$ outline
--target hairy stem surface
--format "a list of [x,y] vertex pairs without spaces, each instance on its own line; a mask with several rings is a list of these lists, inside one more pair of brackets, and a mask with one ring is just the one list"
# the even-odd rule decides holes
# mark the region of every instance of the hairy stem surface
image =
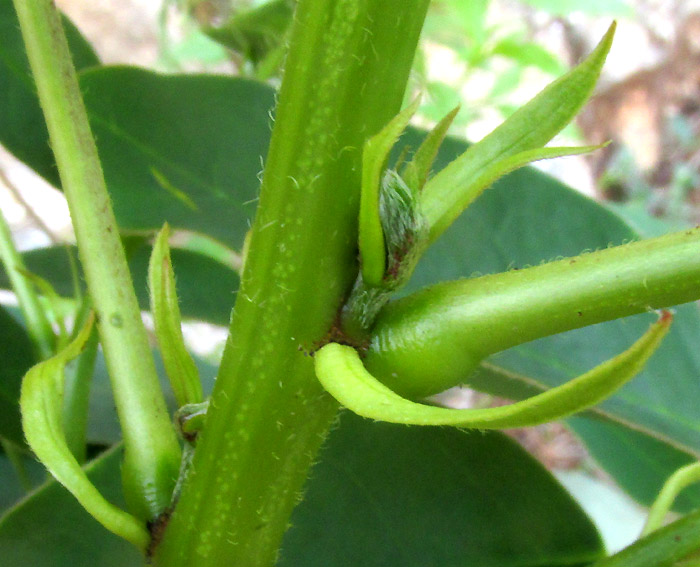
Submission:
[[325,394],[314,376],[312,359],[306,354],[330,334],[339,308],[357,273],[356,248],[362,143],[398,112],[428,0],[412,0],[399,4],[376,0],[302,0],[298,5],[264,178],[258,214],[254,223],[246,265],[232,319],[231,330],[206,423],[198,443],[191,474],[154,560],[156,565],[167,567],[237,565],[249,567],[273,565],[291,514],[316,453],[336,413],[337,404]]

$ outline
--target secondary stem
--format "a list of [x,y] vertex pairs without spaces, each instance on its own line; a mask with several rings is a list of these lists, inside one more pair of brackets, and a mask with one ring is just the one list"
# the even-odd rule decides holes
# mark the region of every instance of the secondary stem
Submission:
[[33,284],[25,275],[26,268],[21,256],[14,245],[11,232],[5,218],[0,211],[0,259],[4,265],[7,274],[19,304],[29,335],[32,339],[38,356],[43,360],[53,355],[55,336],[34,288]]
[[227,344],[205,426],[198,444],[190,477],[153,562],[167,567],[237,565],[249,567],[272,565],[304,480],[337,410],[337,404],[324,393],[314,375],[312,359],[304,354],[330,333],[339,308],[357,273],[356,248],[361,152],[363,141],[378,131],[398,111],[427,5],[427,0],[411,0],[400,4],[378,0],[302,0],[298,4],[258,210]]
[[145,329],[143,325],[109,197],[58,11],[51,0],[15,0],[15,6],[61,179],[71,214],[87,284],[97,316],[101,341],[103,345],[125,442],[125,462],[123,468],[125,494],[136,515],[151,520],[167,507],[179,467],[179,447],[165,407]]

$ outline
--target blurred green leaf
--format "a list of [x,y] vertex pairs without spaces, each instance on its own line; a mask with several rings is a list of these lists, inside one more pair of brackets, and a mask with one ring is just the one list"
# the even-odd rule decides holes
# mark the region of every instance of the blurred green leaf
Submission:
[[[52,479],[0,517],[0,555],[3,567],[85,567],[89,566],[112,567],[135,567],[143,564],[140,553],[130,544],[107,531],[83,509],[68,491]],[[122,505],[120,471],[121,447],[115,447],[84,467],[90,479],[108,499]]]
[[579,507],[542,466],[523,451],[515,442],[500,434],[469,433],[445,428],[416,428],[371,422],[344,411],[339,427],[333,431],[308,482],[303,501],[296,509],[284,540],[278,567],[296,566],[313,567],[414,567],[459,565],[504,567],[581,565],[590,562],[602,553],[599,535]]
[[[227,326],[239,283],[238,275],[235,271],[210,258],[191,251],[174,249],[172,253],[172,260],[177,280],[177,289],[183,318],[195,319]],[[28,269],[49,281],[60,295],[70,297],[73,292],[73,282],[66,250],[62,245],[25,252],[24,257]],[[149,302],[146,276],[151,247],[146,244],[144,238],[128,239],[129,261],[141,309],[149,309]],[[9,288],[9,283],[4,271],[0,268],[0,288]]]
[[[17,18],[13,6],[12,0],[0,0],[0,143],[21,160],[28,164],[54,185],[58,185],[58,177],[48,139],[48,134],[33,83]],[[64,18],[64,26],[76,69],[80,70],[100,64],[91,46],[68,20]]]
[[268,113],[273,105],[273,89],[259,83],[224,76],[182,75],[167,76],[133,68],[115,67],[95,69],[81,75],[81,84],[118,222],[122,229],[157,230],[167,221],[173,229],[186,229],[207,234],[235,249],[240,248],[256,203],[259,183],[257,178],[269,141],[271,119]]
[[270,0],[252,9],[242,9],[236,10],[230,19],[219,26],[203,28],[205,32],[211,37],[222,44],[240,53],[254,64],[258,64],[273,50],[277,49],[283,44],[292,21],[294,8],[293,2],[289,0]]
[[522,2],[531,6],[536,9],[544,11],[553,15],[567,16],[574,12],[584,13],[589,15],[619,17],[630,17],[633,13],[633,9],[628,0],[519,0]]
[[[167,221],[173,228],[205,233],[235,249],[240,248],[257,200],[260,174],[269,141],[274,90],[260,83],[230,77],[202,75],[164,75],[128,67],[95,68],[80,75],[81,85],[118,223],[122,229],[157,230]],[[57,186],[58,182],[38,104],[28,93],[29,78],[24,76],[24,91],[10,83],[11,102],[0,104],[0,141],[27,164]],[[36,120],[14,125],[5,123],[27,118],[35,110]],[[33,151],[25,151],[12,137],[14,131]],[[0,74],[0,93],[4,93],[3,78]]]
[[[10,459],[6,454],[0,452],[0,497],[0,517],[10,507],[26,495],[22,482]],[[32,457],[28,454],[20,456],[29,481],[34,486],[38,485],[45,479],[46,473],[45,469]]]
[[19,405],[19,397],[22,378],[27,370],[36,362],[32,341],[27,334],[25,328],[11,315],[4,308],[0,307],[0,436],[4,437],[21,446],[25,445],[21,424]]
[[492,54],[506,57],[518,63],[523,67],[528,66],[536,67],[547,73],[554,75],[558,75],[564,73],[566,69],[563,63],[554,54],[543,47],[535,43],[521,40],[516,37],[510,36],[499,41],[494,45]]
[[488,97],[491,99],[506,96],[518,87],[522,78],[523,72],[523,68],[514,64],[513,66],[503,72],[498,74],[489,93]]

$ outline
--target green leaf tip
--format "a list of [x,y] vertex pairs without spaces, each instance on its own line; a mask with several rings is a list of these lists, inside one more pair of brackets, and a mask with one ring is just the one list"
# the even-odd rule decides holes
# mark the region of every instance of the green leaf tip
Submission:
[[401,173],[402,178],[415,194],[421,191],[427,180],[431,169],[440,147],[446,135],[449,128],[452,124],[461,107],[458,105],[443,118],[427,135],[425,139],[415,153],[411,161],[406,164]]
[[616,26],[614,22],[598,45],[588,57],[576,67],[549,85],[525,105],[512,114],[506,121],[456,159],[426,183],[420,198],[420,207],[430,228],[429,242],[435,241],[482,191],[502,175],[527,163],[524,158],[530,156],[530,161],[581,152],[577,149],[564,153],[537,152],[571,121],[591,95],[611,46]]
[[23,429],[28,443],[38,458],[55,478],[67,489],[94,518],[110,531],[132,543],[140,549],[145,549],[150,541],[150,536],[144,524],[130,514],[118,508],[106,500],[90,481],[72,453],[66,441],[63,424],[64,372],[66,364],[80,354],[89,339],[95,316],[91,316],[76,338],[55,356],[32,367],[24,377],[20,399]]
[[628,350],[569,382],[527,399],[504,407],[481,409],[451,409],[425,405],[403,398],[382,384],[366,370],[357,351],[353,348],[335,343],[328,344],[315,353],[315,368],[318,379],[326,390],[342,405],[361,416],[377,420],[410,425],[449,425],[458,427],[482,429],[503,429],[536,425],[563,418],[599,403],[636,375],[655,351],[668,330],[672,319],[670,312],[664,311],[657,322],[637,341]]
[[179,406],[201,402],[203,398],[202,387],[196,366],[185,345],[181,327],[181,319],[176,290],[176,286],[168,242],[170,230],[166,222],[155,240],[149,263],[148,276],[151,306],[155,327],[155,331],[167,375]]
[[384,278],[386,266],[386,255],[385,242],[380,211],[380,189],[383,173],[390,151],[418,108],[421,99],[416,99],[413,103],[398,114],[379,132],[365,142],[363,150],[362,165],[362,176],[359,221],[359,247],[362,264],[361,268],[363,279],[368,286],[381,287]]

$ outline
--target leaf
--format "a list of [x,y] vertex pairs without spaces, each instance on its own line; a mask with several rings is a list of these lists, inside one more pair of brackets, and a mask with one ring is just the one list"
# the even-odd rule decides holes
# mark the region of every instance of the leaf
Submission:
[[493,49],[493,53],[499,55],[509,58],[517,62],[522,66],[534,66],[549,74],[560,74],[565,70],[563,65],[559,59],[551,52],[538,44],[521,40],[515,37],[507,37],[497,42]]
[[205,32],[211,37],[222,44],[239,52],[254,64],[258,64],[273,50],[279,48],[284,41],[293,18],[293,4],[288,0],[271,0],[255,8],[244,10],[238,9],[228,21],[224,22],[222,26],[205,28]]
[[22,432],[19,405],[20,390],[22,377],[25,373],[36,361],[32,342],[23,326],[4,308],[0,306],[0,436],[4,437],[21,446],[25,446],[24,437]]
[[[13,505],[26,495],[26,492],[21,479],[7,454],[0,453],[0,490],[0,525],[2,515],[9,507]],[[21,456],[23,466],[27,476],[27,480],[32,486],[36,486],[45,480],[46,473],[45,469],[27,454]]]
[[[231,310],[239,284],[239,278],[234,270],[210,258],[194,252],[174,249],[172,253],[173,268],[178,278],[178,290],[182,315],[187,319],[197,319],[220,325],[228,325]],[[26,252],[23,256],[29,270],[41,276],[51,283],[59,294],[65,297],[73,296],[73,282],[65,246],[56,246]],[[127,243],[129,263],[141,309],[148,309],[149,303],[147,283],[147,268],[151,250],[143,239],[129,240]],[[0,266],[0,287],[8,288],[9,283],[5,274]],[[85,279],[81,276],[81,283]]]
[[170,234],[167,222],[156,237],[149,264],[148,275],[152,314],[154,318],[155,330],[167,375],[179,406],[202,402],[202,388],[194,361],[186,349],[181,327],[181,320],[175,283],[175,278],[170,256],[168,240]]
[[509,161],[519,154],[539,149],[570,122],[590,95],[612,43],[615,27],[614,23],[596,48],[582,63],[565,75],[553,82],[528,103],[513,114],[501,125],[441,171],[427,183],[421,195],[421,207],[431,231],[430,240],[434,241],[481,192],[488,183],[511,170],[512,165]]
[[295,510],[281,550],[278,567],[298,566],[311,567],[414,567],[459,565],[508,567],[581,565],[596,559],[602,552],[599,536],[580,508],[543,467],[511,440],[498,433],[467,433],[449,428],[414,428],[367,421],[345,411],[311,474],[303,500]]
[[[48,134],[32,80],[16,15],[11,0],[0,0],[0,142],[18,158],[28,164],[51,183],[58,186],[58,175],[48,140]],[[99,61],[90,45],[70,22],[64,18],[64,26],[76,70],[99,65]]]
[[425,139],[412,157],[411,161],[406,164],[401,173],[401,175],[405,181],[407,186],[416,194],[422,189],[426,182],[430,173],[435,159],[441,145],[455,117],[461,108],[457,105],[453,110],[446,114],[440,121],[427,135]]
[[67,488],[87,511],[109,530],[144,550],[151,538],[142,523],[134,517],[107,501],[89,480],[71,452],[63,430],[63,397],[65,364],[79,354],[90,336],[93,322],[92,318],[71,343],[55,356],[32,367],[24,377],[20,401],[22,413],[22,423],[27,442],[39,459],[57,480]]
[[[274,90],[261,83],[232,77],[200,75],[166,75],[128,67],[100,67],[80,73],[80,83],[117,219],[121,229],[156,231],[167,221],[175,229],[184,229],[207,234],[236,249],[240,249],[258,198],[259,176],[269,143]],[[11,91],[12,99],[6,105],[0,95],[0,141],[18,157],[55,185],[59,185],[38,105],[35,118],[30,121],[28,89],[31,84],[27,77],[22,91]],[[13,132],[5,123],[25,116],[15,142],[9,135]],[[2,75],[0,75],[0,94],[5,92]],[[30,150],[21,150],[25,141]]]
[[400,396],[382,384],[365,369],[359,354],[354,348],[334,343],[327,344],[315,353],[314,361],[317,376],[326,390],[342,405],[361,416],[386,422],[419,425],[450,425],[458,427],[485,429],[500,429],[532,426],[562,418],[594,405],[606,398],[626,382],[635,376],[658,347],[672,320],[670,313],[665,312],[643,337],[623,353],[563,385],[511,405],[481,409],[454,409],[430,406],[414,402]]
[[259,183],[258,178],[269,142],[273,89],[259,83],[223,76],[191,75],[165,75],[132,68],[115,67],[95,69],[81,74],[80,81],[118,223],[122,230],[156,231],[167,221],[173,229],[185,229],[206,234],[236,249],[240,249],[257,201]]
[[573,12],[581,12],[589,15],[619,17],[629,17],[634,14],[634,10],[628,0],[521,0],[534,8],[556,15],[568,16]]
[[[107,531],[83,509],[68,491],[58,483],[52,480],[35,491],[0,518],[0,555],[4,567],[85,567],[89,566],[112,567],[134,567],[144,563],[140,553],[130,544]],[[120,485],[120,463],[122,454],[121,447],[115,447],[88,464],[84,469],[90,480],[107,498],[119,504],[123,504]]]

